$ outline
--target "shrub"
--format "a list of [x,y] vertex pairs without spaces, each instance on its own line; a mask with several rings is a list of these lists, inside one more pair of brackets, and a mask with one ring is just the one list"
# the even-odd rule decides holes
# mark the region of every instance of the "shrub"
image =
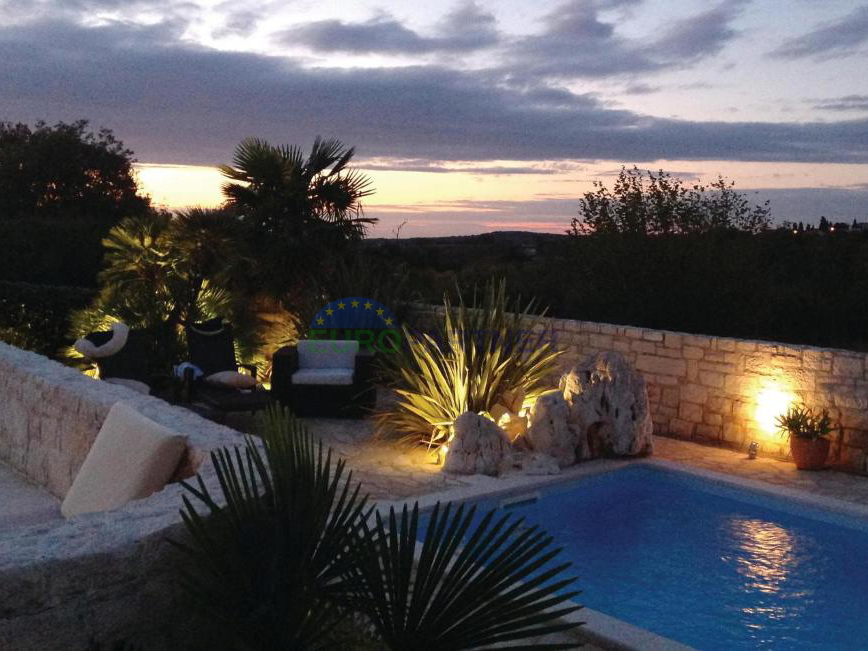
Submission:
[[59,350],[70,343],[67,335],[71,313],[87,304],[94,294],[93,290],[73,287],[49,286],[0,281],[0,339],[10,344],[54,358]]
[[752,233],[758,233],[768,228],[771,222],[768,202],[760,206],[750,204],[745,195],[735,191],[734,184],[721,176],[707,187],[697,183],[687,188],[680,179],[661,170],[657,173],[641,171],[635,165],[632,169],[622,168],[611,191],[601,181],[594,181],[594,191],[585,193],[580,201],[579,216],[571,221],[571,235],[591,233],[650,235],[699,233],[729,229]]
[[[199,476],[197,485],[187,484],[182,516],[189,534],[187,542],[173,541],[191,562],[186,565],[181,583],[219,648],[258,650],[332,648],[354,638],[353,648],[375,647],[378,642],[391,649],[466,649],[502,641],[518,641],[574,627],[554,620],[578,608],[566,602],[577,594],[566,590],[575,579],[561,577],[569,564],[552,565],[560,550],[552,546],[552,537],[510,515],[495,518],[492,511],[471,529],[475,514],[460,507],[450,518],[451,506],[432,512],[416,564],[417,535],[421,532],[418,507],[403,511],[400,521],[392,510],[387,527],[381,519],[368,527],[372,509],[340,459],[334,460],[287,411],[274,406],[259,420],[262,446],[248,436],[244,448],[224,449],[211,454],[222,494],[214,497]],[[559,648],[556,644],[534,648]]]
[[19,218],[6,220],[0,219],[0,238],[3,254],[0,258],[0,280],[27,282],[35,284],[92,287],[96,286],[96,277],[101,267],[103,254],[101,242],[111,228],[112,222],[102,219],[73,220],[67,219]]
[[804,405],[792,405],[787,412],[776,417],[776,425],[783,436],[812,440],[816,440],[825,438],[836,429],[828,410],[815,411]]
[[457,308],[453,308],[448,298],[444,298],[443,327],[433,334],[414,332],[404,326],[405,344],[399,352],[383,357],[386,365],[385,373],[396,390],[398,401],[377,414],[378,430],[383,433],[395,434],[436,448],[448,442],[454,420],[465,411],[488,412],[498,403],[510,404],[506,396],[524,395],[528,405],[546,388],[546,379],[555,370],[555,361],[561,353],[555,350],[550,332],[537,329],[541,317],[532,315],[537,303],[532,300],[522,307],[520,298],[513,301],[507,296],[505,281],[491,281],[478,302],[475,291],[473,304],[468,307],[460,296]]

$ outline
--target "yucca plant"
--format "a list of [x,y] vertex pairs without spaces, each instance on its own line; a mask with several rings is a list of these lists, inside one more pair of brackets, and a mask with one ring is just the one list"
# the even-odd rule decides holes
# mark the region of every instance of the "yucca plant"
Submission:
[[[359,485],[352,482],[352,473],[345,474],[345,461],[333,459],[287,411],[272,406],[260,421],[262,448],[249,435],[243,448],[223,449],[211,454],[221,490],[222,501],[214,497],[199,476],[196,485],[184,483],[193,500],[185,496],[182,515],[190,541],[177,544],[190,560],[181,583],[204,620],[208,622],[224,648],[257,649],[313,649],[328,646],[331,632],[348,614],[340,604],[353,560],[346,554],[369,512],[366,497],[361,496]],[[193,504],[204,507],[204,516]]]
[[528,405],[547,389],[546,379],[554,371],[557,358],[562,352],[555,349],[550,330],[541,326],[542,315],[534,315],[537,305],[533,299],[522,307],[521,298],[511,300],[506,293],[505,281],[491,281],[478,298],[475,291],[472,304],[466,305],[460,293],[457,308],[445,296],[442,327],[432,334],[415,332],[404,327],[405,346],[397,353],[384,357],[385,373],[395,388],[399,400],[377,414],[378,430],[382,433],[395,433],[406,439],[423,442],[432,449],[447,444],[454,420],[463,412],[487,413],[507,395],[523,394]]
[[[447,651],[501,645],[568,630],[579,624],[564,623],[560,618],[581,608],[569,601],[579,593],[567,590],[575,578],[560,578],[570,564],[551,565],[561,549],[552,546],[552,538],[536,527],[525,527],[522,519],[509,514],[497,516],[495,511],[487,512],[476,525],[475,507],[459,506],[453,513],[451,505],[435,506],[428,521],[424,541],[420,543],[420,514],[417,503],[410,512],[405,504],[399,518],[392,507],[387,522],[377,512],[375,525],[359,538],[354,553],[357,562],[358,606],[370,619],[387,647],[396,651]],[[576,645],[538,644],[531,646],[513,646],[509,648],[572,648]]]

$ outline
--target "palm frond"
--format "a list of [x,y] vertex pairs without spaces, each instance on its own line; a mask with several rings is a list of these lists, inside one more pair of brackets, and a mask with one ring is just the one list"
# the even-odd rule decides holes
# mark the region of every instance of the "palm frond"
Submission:
[[[375,524],[358,539],[354,550],[361,596],[358,605],[366,613],[388,647],[397,650],[424,649],[453,650],[479,648],[566,631],[579,625],[558,621],[581,607],[570,602],[578,593],[569,589],[575,578],[560,578],[570,565],[553,563],[561,550],[553,546],[551,537],[535,527],[525,527],[523,521],[510,515],[497,516],[494,510],[478,518],[474,507],[435,506],[426,525],[422,522],[417,503],[411,511],[405,505],[399,516],[392,508],[386,521],[377,512]],[[535,644],[532,648],[573,648],[565,644]],[[418,542],[423,525],[425,529],[424,541]]]
[[347,575],[352,561],[347,552],[370,508],[342,461],[336,462],[288,412],[274,406],[260,418],[261,446],[249,436],[243,448],[223,449],[210,455],[220,487],[219,496],[214,496],[201,479],[184,485],[188,492],[181,512],[190,540],[175,543],[190,558],[182,583],[202,617],[221,632],[224,640],[245,648],[319,648],[326,643],[330,630],[347,615],[338,602],[346,587],[340,578]]

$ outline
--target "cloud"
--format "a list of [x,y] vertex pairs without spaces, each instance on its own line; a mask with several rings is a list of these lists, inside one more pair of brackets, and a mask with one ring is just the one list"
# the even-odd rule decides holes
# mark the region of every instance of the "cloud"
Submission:
[[469,52],[494,45],[499,41],[494,15],[484,11],[473,1],[463,3],[444,17],[433,36],[425,36],[407,27],[387,14],[382,14],[362,23],[352,23],[339,20],[323,20],[305,24],[285,31],[277,36],[282,44],[290,46],[303,45],[317,52],[345,52],[359,54],[402,54],[413,55],[443,52]]
[[671,23],[659,35],[632,39],[621,36],[616,29],[620,16],[605,18],[613,10],[625,11],[638,4],[640,0],[570,0],[548,14],[544,19],[542,32],[518,40],[510,49],[510,75],[515,78],[544,77],[562,79],[634,74],[686,67],[721,51],[724,46],[739,34],[730,24],[739,14],[744,0],[728,0],[713,8]]
[[726,44],[740,34],[730,24],[738,15],[745,2],[741,0],[729,0],[716,7],[673,23],[657,40],[652,42],[645,53],[653,60],[676,65],[692,63],[720,52]]
[[848,56],[857,52],[860,46],[868,42],[868,6],[862,6],[836,21],[826,23],[798,37],[787,40],[769,53],[774,57],[786,59],[795,59],[810,57],[821,60]]
[[640,82],[638,83],[632,83],[625,87],[624,92],[629,95],[640,95],[657,93],[663,89],[659,86],[653,86]]
[[427,161],[423,159],[404,159],[385,162],[373,162],[360,160],[357,166],[367,171],[390,171],[440,173],[463,173],[477,175],[552,175],[564,173],[568,170],[550,166],[543,167],[539,166],[478,165],[464,166],[457,166],[441,161]]
[[868,111],[868,95],[849,95],[840,97],[825,99],[814,105],[814,109],[822,110],[837,111],[841,112],[846,111],[855,111],[864,112]]
[[256,135],[277,143],[309,144],[317,133],[356,145],[361,156],[412,158],[440,161],[615,159],[641,162],[664,158],[773,161],[868,162],[868,120],[822,123],[696,122],[655,118],[605,106],[594,97],[540,84],[511,88],[489,71],[463,71],[433,66],[353,69],[305,68],[292,59],[209,49],[170,41],[162,24],[145,27],[115,24],[89,28],[55,20],[0,30],[0,119],[28,121],[91,118],[95,125],[112,126],[145,162],[213,164],[226,161],[241,138]]

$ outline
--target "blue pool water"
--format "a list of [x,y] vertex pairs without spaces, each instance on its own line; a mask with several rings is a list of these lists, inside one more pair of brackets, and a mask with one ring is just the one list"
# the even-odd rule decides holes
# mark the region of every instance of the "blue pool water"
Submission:
[[868,526],[859,520],[825,514],[775,498],[652,467],[639,466],[593,476],[560,488],[546,489],[536,503],[513,506],[509,509],[548,530],[564,548],[564,556],[574,564],[581,604],[699,649],[868,649]]

